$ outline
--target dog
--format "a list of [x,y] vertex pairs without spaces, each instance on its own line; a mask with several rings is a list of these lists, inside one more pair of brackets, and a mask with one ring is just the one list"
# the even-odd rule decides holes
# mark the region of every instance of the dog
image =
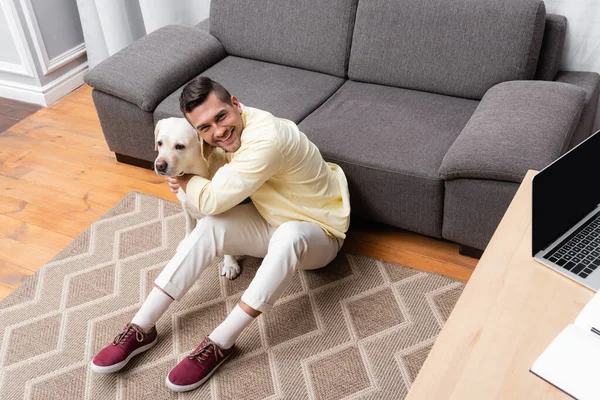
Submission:
[[[187,174],[197,175],[207,179],[212,179],[217,170],[226,163],[224,150],[207,145],[185,118],[167,118],[159,121],[155,128],[155,151],[159,151],[154,163],[154,170],[159,175],[171,177]],[[196,205],[187,198],[185,192],[180,188],[177,193],[177,197],[181,204],[184,212],[186,224],[186,238],[192,232],[198,220],[205,216],[199,212]],[[236,258],[231,255],[225,255],[220,274],[230,279],[237,277],[241,270]]]

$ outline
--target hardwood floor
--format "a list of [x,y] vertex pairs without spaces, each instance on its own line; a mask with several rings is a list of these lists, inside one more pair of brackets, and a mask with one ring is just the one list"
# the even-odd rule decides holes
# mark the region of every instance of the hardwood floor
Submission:
[[15,100],[3,98],[0,97],[0,132],[4,131],[42,108],[41,106],[33,104],[21,102]]
[[[91,97],[91,88],[83,86],[49,107],[44,108],[0,133],[0,299],[5,297],[20,284],[22,279],[34,273],[130,191],[152,194],[165,199],[176,201],[161,178],[152,171],[118,163],[106,145]],[[477,262],[475,259],[459,255],[457,245],[388,227],[354,219],[344,247],[347,252],[363,254],[404,265],[412,268],[440,273],[464,281],[468,280]],[[0,103],[0,115],[4,106]]]

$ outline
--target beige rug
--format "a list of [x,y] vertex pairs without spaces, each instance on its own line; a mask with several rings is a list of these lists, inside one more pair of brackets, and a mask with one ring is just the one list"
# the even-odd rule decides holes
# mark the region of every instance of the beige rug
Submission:
[[323,270],[298,273],[283,297],[271,312],[260,317],[239,337],[237,352],[207,384],[195,391],[179,395],[169,391],[163,383],[167,372],[223,319],[240,298],[259,265],[260,259],[247,258],[242,261],[243,275],[232,281],[218,277],[218,259],[180,303],[176,302],[157,325],[160,341],[154,349],[138,357],[120,374],[100,375],[91,373],[87,365],[95,353],[112,339],[132,317],[151,288],[154,279],[172,255],[184,232],[184,219],[178,204],[161,200],[153,196],[131,193],[0,304],[0,399],[269,399],[400,399],[404,397],[462,290],[464,284],[442,276],[418,271],[365,257],[343,254]]

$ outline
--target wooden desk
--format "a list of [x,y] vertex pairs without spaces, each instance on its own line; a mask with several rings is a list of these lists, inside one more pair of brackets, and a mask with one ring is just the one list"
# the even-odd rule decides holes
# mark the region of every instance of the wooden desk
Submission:
[[535,172],[529,171],[519,189],[411,388],[407,398],[411,400],[433,399],[437,400],[454,399],[571,399],[567,395],[529,372],[532,363],[567,324],[572,323],[579,312],[593,295],[592,291],[534,261],[531,256],[531,180]]

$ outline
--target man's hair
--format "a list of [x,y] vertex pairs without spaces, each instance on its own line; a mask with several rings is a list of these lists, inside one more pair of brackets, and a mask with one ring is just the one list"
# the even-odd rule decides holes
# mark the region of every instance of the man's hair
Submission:
[[207,77],[199,76],[190,81],[184,88],[180,96],[180,108],[184,115],[185,115],[204,102],[211,92],[214,92],[218,99],[225,103],[232,105],[231,98],[231,94],[219,83]]

